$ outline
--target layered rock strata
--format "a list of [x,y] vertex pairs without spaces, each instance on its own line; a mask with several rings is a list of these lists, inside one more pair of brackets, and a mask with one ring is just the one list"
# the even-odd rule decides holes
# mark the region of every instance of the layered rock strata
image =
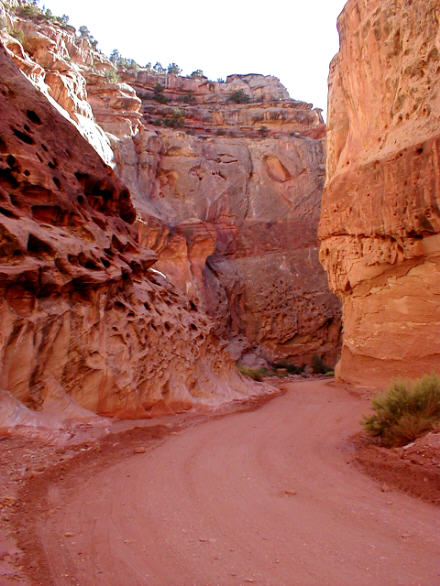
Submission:
[[[157,267],[200,307],[215,319],[219,334],[234,342],[234,358],[251,349],[269,361],[287,360],[299,364],[309,362],[313,354],[320,354],[329,364],[334,362],[339,349],[340,323],[338,300],[329,292],[326,277],[318,261],[316,232],[324,177],[324,126],[320,112],[309,104],[290,99],[286,90],[275,77],[258,75],[232,75],[223,82],[138,71],[119,71],[119,81],[111,63],[84,38],[78,38],[72,28],[10,16],[13,28],[24,31],[22,43],[5,33],[2,38],[17,64],[77,128],[129,187],[137,213],[136,227],[141,245],[155,250],[159,257]],[[248,102],[236,104],[230,99],[233,91],[247,95]]]
[[[0,94],[0,323],[0,388],[34,410],[44,409],[65,393],[82,407],[100,414],[140,417],[170,409],[179,410],[196,405],[212,405],[251,393],[250,386],[239,374],[214,332],[214,323],[153,267],[157,257],[156,253],[138,244],[135,226],[136,213],[127,188],[79,133],[22,74],[0,46]],[[14,404],[5,411],[14,417]]]
[[[259,75],[233,76],[224,83],[164,76],[162,95],[170,101],[164,106],[153,98],[156,76],[140,72],[124,76],[142,97],[143,128],[133,142],[135,149],[127,157],[127,142],[120,141],[116,167],[135,195],[137,209],[162,220],[169,231],[166,238],[153,246],[159,253],[158,266],[199,302],[218,323],[222,336],[236,340],[234,356],[252,350],[269,361],[289,361],[297,364],[308,363],[314,354],[320,354],[330,363],[334,363],[339,348],[340,320],[337,299],[329,293],[325,274],[319,266],[316,235],[324,176],[324,127],[320,113],[308,104],[287,99],[278,80]],[[246,104],[231,104],[230,96],[237,83],[250,99]],[[177,110],[184,129],[163,128]]]
[[438,97],[438,73],[440,69],[439,36],[440,1],[431,0],[396,1],[350,0],[339,18],[340,50],[330,67],[327,176],[320,227],[321,260],[328,273],[331,286],[343,302],[344,333],[342,355],[337,371],[338,377],[353,383],[384,384],[393,376],[415,376],[440,368],[440,248],[439,129],[440,103]]

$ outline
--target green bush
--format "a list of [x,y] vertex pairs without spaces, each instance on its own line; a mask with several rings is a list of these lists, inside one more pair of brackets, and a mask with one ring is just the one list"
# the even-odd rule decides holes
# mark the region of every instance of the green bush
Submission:
[[104,71],[104,76],[108,81],[116,83],[120,81],[120,77],[118,73],[113,69],[108,69]]
[[166,96],[161,93],[156,93],[156,91],[153,95],[153,99],[158,102],[162,104],[167,104],[169,100]]
[[238,365],[237,367],[241,374],[245,376],[249,377],[256,381],[261,382],[265,376],[269,375],[269,371],[265,368],[254,369]]
[[368,434],[381,440],[382,444],[388,447],[403,445],[414,440],[419,436],[440,424],[440,379],[438,375],[432,373],[414,381],[406,381],[402,380],[396,381],[383,393],[378,395],[372,399],[372,408],[376,414],[369,416],[364,416],[361,422]]
[[15,13],[20,16],[27,18],[37,18],[42,16],[43,14],[39,7],[33,4],[27,4],[15,8]]
[[172,113],[166,116],[163,123],[166,127],[177,128],[182,128],[185,126],[185,122],[184,118],[183,113],[180,109],[174,109]]
[[231,101],[237,103],[248,103],[250,100],[250,96],[243,91],[245,90],[240,89],[233,92],[229,95],[229,101]]
[[203,71],[200,69],[196,69],[198,70],[194,70],[190,75],[191,78],[201,78],[205,77]]
[[25,36],[23,30],[19,29],[13,29],[10,34],[15,38],[22,44],[23,44]]
[[167,104],[169,100],[162,92],[163,92],[164,86],[160,83],[159,82],[155,84],[154,88],[153,99],[158,102],[162,104]]
[[192,104],[196,101],[192,91],[190,90],[184,95],[179,98],[179,101],[181,101],[186,104]]
[[173,62],[168,65],[167,72],[168,74],[177,75],[181,75],[179,74],[183,71],[182,70],[177,64]]

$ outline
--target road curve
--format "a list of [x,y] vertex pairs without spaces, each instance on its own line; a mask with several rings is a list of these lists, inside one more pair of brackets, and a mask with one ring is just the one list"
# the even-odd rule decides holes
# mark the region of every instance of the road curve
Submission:
[[53,584],[91,586],[161,586],[262,584],[267,585],[375,585],[440,585],[440,509],[398,492],[381,492],[381,486],[352,465],[349,436],[358,430],[358,421],[367,404],[340,387],[319,381],[290,384],[286,394],[251,412],[238,413],[193,426],[171,436],[146,454],[136,454],[90,477],[78,478],[70,485],[54,485],[48,492],[50,515],[36,524],[37,538],[41,540]]

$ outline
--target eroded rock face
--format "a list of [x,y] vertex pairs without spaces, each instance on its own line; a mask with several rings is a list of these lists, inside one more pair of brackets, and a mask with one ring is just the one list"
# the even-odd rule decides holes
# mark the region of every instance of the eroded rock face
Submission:
[[350,0],[339,18],[340,51],[331,65],[329,107],[327,176],[320,227],[321,261],[328,272],[331,285],[343,302],[344,335],[342,355],[337,371],[338,376],[347,381],[366,384],[383,384],[394,376],[416,376],[439,368],[440,352],[440,285],[439,142],[438,123],[440,104],[437,98],[440,57],[438,48],[440,3],[435,0],[415,0],[410,2]]
[[172,409],[181,410],[196,405],[211,405],[239,397],[251,391],[250,386],[241,378],[214,331],[214,323],[158,272],[151,268],[158,256],[152,250],[139,246],[134,225],[136,214],[127,188],[76,130],[21,73],[0,46],[0,95],[0,320],[2,325],[0,337],[0,387],[33,409],[43,409],[60,400],[60,392],[66,393],[83,407],[100,414],[139,417]]
[[[232,75],[222,82],[155,74],[145,70],[119,72],[121,80],[116,82],[112,64],[85,39],[78,39],[72,29],[15,18],[14,27],[24,31],[23,45],[4,34],[5,44],[18,65],[73,123],[101,156],[111,165],[130,190],[137,213],[136,225],[139,243],[158,252],[158,269],[216,321],[218,334],[235,341],[234,358],[251,349],[270,361],[288,360],[297,364],[309,363],[313,354],[319,354],[332,365],[339,351],[340,315],[338,300],[329,291],[326,276],[319,263],[316,234],[324,176],[324,126],[320,111],[303,102],[292,100],[277,78],[259,75]],[[250,101],[237,104],[229,98],[240,90]]]
[[[269,361],[287,360],[298,364],[309,363],[313,354],[320,354],[330,363],[334,363],[339,347],[340,323],[338,301],[329,292],[325,274],[319,267],[316,230],[319,218],[321,193],[324,179],[324,147],[322,137],[325,132],[320,113],[307,104],[282,97],[279,101],[261,102],[261,93],[253,95],[252,87],[265,88],[266,94],[279,92],[279,82],[260,76],[246,76],[249,104],[234,104],[228,99],[234,88],[227,83],[210,83],[205,80],[182,80],[179,86],[172,75],[163,79],[163,95],[170,101],[165,106],[152,99],[155,78],[140,72],[131,81],[142,101],[143,128],[129,144],[123,141],[115,145],[117,169],[134,194],[136,208],[163,221],[170,232],[156,244],[149,243],[159,254],[158,267],[198,301],[216,321],[223,336],[242,340],[241,351],[254,350]],[[167,129],[157,125],[167,123],[177,106],[185,129]],[[141,235],[148,231],[139,225]],[[141,88],[141,80],[148,84]]]

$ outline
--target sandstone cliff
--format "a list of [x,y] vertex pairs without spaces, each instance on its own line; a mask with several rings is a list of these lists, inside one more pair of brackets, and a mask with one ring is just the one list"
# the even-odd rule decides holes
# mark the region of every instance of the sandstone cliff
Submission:
[[[285,89],[276,78],[261,75],[231,76],[224,82],[156,75],[141,71],[123,74],[123,79],[131,85],[142,100],[143,125],[132,141],[119,140],[114,148],[118,171],[133,193],[137,209],[162,220],[169,230],[168,236],[152,246],[159,252],[158,266],[199,302],[217,321],[223,336],[237,340],[235,358],[250,349],[271,361],[288,360],[297,364],[309,363],[313,354],[320,354],[333,364],[339,349],[340,322],[338,302],[329,292],[325,274],[319,266],[316,235],[324,176],[324,127],[320,113],[308,104],[290,99]],[[242,105],[231,102],[230,95],[238,89],[250,98]],[[106,131],[113,131],[107,120],[109,109],[99,109],[104,114],[96,119]],[[161,94],[168,102],[164,104],[153,98],[158,82],[163,88]],[[175,120],[176,113],[184,129],[167,129],[167,125]],[[89,85],[90,102],[94,104],[95,89]]]
[[439,369],[440,351],[440,288],[439,127],[438,73],[440,68],[439,39],[440,2],[433,0],[396,1],[350,0],[339,18],[340,50],[330,67],[327,178],[320,226],[321,260],[329,275],[331,286],[343,302],[344,333],[342,355],[337,371],[339,377],[350,382],[380,384],[397,375],[413,376]]
[[[145,70],[119,72],[121,79],[117,80],[112,64],[84,38],[78,38],[73,28],[9,15],[12,29],[24,31],[20,41],[5,33],[2,40],[18,65],[74,125],[129,187],[137,213],[136,226],[140,245],[155,249],[159,257],[157,268],[215,320],[219,334],[235,343],[230,348],[235,359],[250,349],[270,361],[288,360],[300,364],[309,362],[313,354],[319,354],[333,364],[339,349],[340,323],[338,301],[329,291],[326,276],[319,264],[316,232],[324,177],[324,125],[320,113],[308,104],[289,99],[288,93],[275,77],[256,75],[232,75],[222,82],[154,74]],[[231,103],[230,93],[239,90],[249,96],[249,103]],[[159,83],[162,100],[155,99]]]
[[[138,245],[134,225],[136,214],[127,188],[74,128],[22,74],[0,46],[1,83],[0,119],[0,320],[2,325],[0,339],[0,388],[33,409],[40,410],[67,394],[81,406],[100,414],[141,417],[171,409],[180,410],[196,405],[211,405],[251,393],[251,386],[241,377],[215,334],[213,322],[158,272],[151,268],[157,257],[155,252]],[[9,400],[2,407],[2,426],[14,420],[17,405]]]

